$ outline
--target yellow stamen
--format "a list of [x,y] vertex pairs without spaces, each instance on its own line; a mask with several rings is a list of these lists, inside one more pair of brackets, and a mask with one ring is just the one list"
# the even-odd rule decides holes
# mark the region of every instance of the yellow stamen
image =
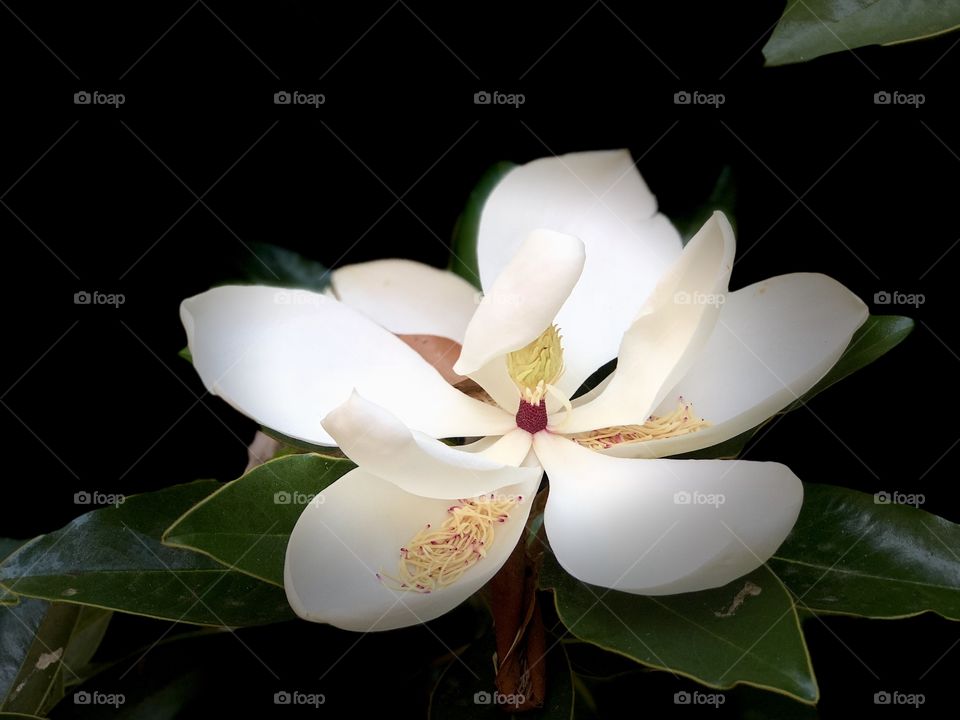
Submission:
[[551,325],[541,335],[526,346],[507,355],[507,366],[509,375],[519,390],[523,399],[531,405],[538,405],[548,391],[548,387],[554,384],[563,373],[563,354],[560,335],[556,326]]
[[659,417],[652,416],[642,425],[615,426],[571,435],[571,439],[583,446],[596,450],[603,450],[617,445],[663,439],[685,435],[709,426],[709,422],[699,417],[695,417],[692,412],[692,404],[684,401],[681,396],[679,406],[670,414]]
[[412,538],[406,546],[400,549],[397,577],[380,572],[378,577],[392,585],[394,589],[425,593],[450,585],[486,555],[495,538],[494,525],[507,522],[510,510],[523,499],[519,497],[491,495],[461,501],[448,509],[449,516],[439,528],[433,530],[429,524]]

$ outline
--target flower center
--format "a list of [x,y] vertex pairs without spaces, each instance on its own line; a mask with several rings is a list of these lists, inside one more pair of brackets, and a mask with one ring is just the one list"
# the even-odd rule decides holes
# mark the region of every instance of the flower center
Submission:
[[400,558],[396,577],[380,572],[376,577],[392,585],[393,589],[425,593],[450,585],[484,557],[495,540],[495,524],[506,522],[513,507],[522,500],[522,496],[499,496],[492,494],[478,498],[462,500],[448,509],[448,517],[438,529],[432,529],[430,523],[412,538],[405,547],[400,548]]
[[535,405],[529,403],[525,400],[521,399],[516,416],[516,421],[517,427],[527,431],[532,435],[546,428],[548,424],[546,405],[544,399]]
[[596,450],[603,450],[617,445],[670,438],[693,433],[711,424],[692,412],[692,404],[681,396],[677,408],[671,413],[660,417],[652,416],[642,425],[634,425],[616,426],[574,434],[569,437],[580,445]]
[[563,354],[560,335],[555,325],[551,325],[539,336],[526,346],[507,355],[507,367],[509,375],[519,391],[523,400],[530,405],[538,407],[546,394],[563,373]]

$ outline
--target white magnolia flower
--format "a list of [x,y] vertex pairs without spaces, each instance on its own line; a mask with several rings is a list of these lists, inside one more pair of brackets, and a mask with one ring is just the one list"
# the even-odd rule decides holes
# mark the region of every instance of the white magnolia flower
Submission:
[[[544,527],[560,565],[582,581],[639,594],[662,595],[717,587],[751,571],[771,556],[793,526],[802,501],[802,484],[787,467],[767,462],[662,459],[727,440],[770,417],[815,384],[837,360],[868,312],[861,301],[828,276],[802,273],[781,276],[727,293],[735,243],[727,218],[717,212],[684,248],[625,152],[592,152],[534,161],[511,171],[490,194],[482,213],[477,250],[484,297],[478,305],[471,285],[449,273],[404,260],[381,260],[336,270],[329,295],[260,287],[220,287],[184,301],[182,315],[196,368],[208,389],[269,428],[313,443],[338,445],[358,466],[324,491],[324,503],[307,506],[289,540],[284,579],[291,606],[301,617],[355,630],[388,629],[422,622],[448,612],[496,574],[520,538],[544,469],[551,480]],[[458,391],[395,334],[431,334],[463,343],[455,370],[474,379],[493,399],[485,403]],[[592,372],[616,356],[618,367],[600,386],[574,401],[569,399]],[[439,441],[448,437],[482,437],[459,448]]]

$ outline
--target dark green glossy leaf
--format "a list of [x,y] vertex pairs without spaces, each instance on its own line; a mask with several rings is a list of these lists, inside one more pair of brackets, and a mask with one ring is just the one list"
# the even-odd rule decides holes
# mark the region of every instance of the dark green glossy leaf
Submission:
[[320,263],[307,258],[292,250],[262,242],[248,243],[249,251],[238,255],[226,269],[226,282],[231,283],[256,284],[321,291],[329,285],[330,281],[328,269]]
[[[797,615],[785,586],[768,569],[762,568],[721,588],[701,592],[651,598],[583,584],[562,570],[550,554],[546,555],[541,584],[554,589],[556,609],[562,622],[573,636],[628,657],[647,666],[670,671],[712,687],[729,688],[741,683],[777,691],[808,703],[817,701],[818,690]],[[742,592],[748,582],[760,588],[759,594],[744,596]],[[743,602],[730,613],[737,597]]]
[[[815,396],[835,383],[873,362],[891,350],[906,338],[914,327],[913,319],[901,316],[885,316],[871,315],[856,332],[841,357],[829,372],[812,388],[800,398],[785,408],[781,413],[792,411],[809,402]],[[736,458],[751,438],[770,420],[717,445],[677,456],[684,459],[722,458]]]
[[32,540],[0,564],[0,585],[22,596],[89,605],[136,614],[196,624],[237,626],[264,624],[293,618],[283,590],[230,569],[203,555],[162,545],[161,532],[191,507],[221,486],[214,481],[204,480],[126,498],[122,504],[85,513],[60,530]]
[[[429,720],[469,720],[507,717],[496,703],[499,698],[494,693],[494,668],[493,659],[495,648],[492,631],[477,640],[447,666],[433,690],[431,696]],[[553,646],[547,656],[547,699],[543,708],[515,716],[531,719],[570,720],[573,716],[574,695],[570,665],[563,645],[548,637],[548,647]]]
[[240,478],[224,486],[193,507],[164,533],[164,544],[205,553],[223,564],[282,588],[284,557],[289,536],[300,515],[309,502],[322,502],[322,490],[356,466],[350,460],[333,458],[312,454],[302,454],[277,458],[255,468]]
[[684,214],[671,215],[670,219],[680,233],[684,245],[696,234],[711,216],[714,211],[722,211],[736,231],[735,214],[737,191],[733,170],[731,166],[725,166],[721,171],[710,195],[705,202],[701,203],[694,209]]
[[452,254],[449,269],[469,282],[477,288],[481,288],[477,252],[478,231],[481,213],[487,198],[493,189],[506,174],[517,165],[513,163],[502,161],[492,166],[484,173],[471,192],[464,209],[459,216],[454,229],[452,240]]
[[[792,592],[796,594],[799,606],[820,613],[840,613],[882,618],[904,617],[930,611],[955,620],[960,619],[960,526],[909,505],[881,501],[885,498],[830,485],[807,484],[801,514],[791,534],[770,561],[770,565]],[[902,494],[886,498],[902,501],[922,499]]]
[[0,711],[44,715],[61,696],[60,676],[63,656],[80,612],[80,607],[59,603],[52,603],[23,597],[17,605],[0,609],[0,699]]
[[921,39],[956,29],[960,24],[960,4],[954,0],[838,0],[805,0],[801,2],[788,1],[786,9],[763,50],[767,65],[778,65],[807,61],[827,54],[845,51],[873,44],[889,44]]
[[[17,540],[6,538],[0,538],[0,562],[11,554],[24,544],[27,540]],[[10,592],[3,588],[0,588],[0,606],[5,605],[14,605],[18,602],[18,598],[15,594]]]

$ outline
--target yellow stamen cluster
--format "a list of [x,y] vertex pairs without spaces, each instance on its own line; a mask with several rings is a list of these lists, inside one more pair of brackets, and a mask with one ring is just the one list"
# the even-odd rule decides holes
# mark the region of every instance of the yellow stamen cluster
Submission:
[[377,576],[395,589],[425,593],[450,585],[485,556],[495,540],[494,525],[506,522],[513,507],[523,499],[519,496],[500,496],[492,495],[460,501],[448,509],[449,516],[439,528],[433,529],[429,524],[400,549],[397,577],[380,572]]
[[559,378],[564,371],[561,337],[556,326],[551,325],[538,337],[526,346],[507,355],[507,366],[509,375],[519,390],[523,399],[531,405],[538,405],[549,389]]
[[596,450],[606,449],[616,445],[662,439],[684,435],[694,432],[710,425],[708,421],[693,415],[691,403],[685,402],[681,396],[679,406],[670,414],[658,417],[651,416],[643,425],[634,425],[616,426],[580,433],[570,436],[578,444]]

